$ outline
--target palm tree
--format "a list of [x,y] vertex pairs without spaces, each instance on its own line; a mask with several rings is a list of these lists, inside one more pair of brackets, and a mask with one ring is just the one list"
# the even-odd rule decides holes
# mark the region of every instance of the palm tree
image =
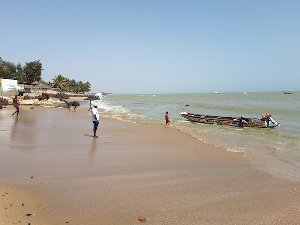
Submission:
[[62,75],[57,75],[59,76],[55,76],[54,80],[53,78],[52,86],[53,88],[57,88],[60,89],[61,92],[67,90],[68,86],[68,82],[69,82],[68,78],[67,78]]

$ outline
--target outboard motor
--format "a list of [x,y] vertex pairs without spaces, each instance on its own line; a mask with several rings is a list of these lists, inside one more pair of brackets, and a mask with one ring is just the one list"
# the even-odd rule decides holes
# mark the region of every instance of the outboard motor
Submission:
[[270,121],[276,126],[274,127],[279,126],[280,128],[280,124],[277,122],[271,117],[269,117]]

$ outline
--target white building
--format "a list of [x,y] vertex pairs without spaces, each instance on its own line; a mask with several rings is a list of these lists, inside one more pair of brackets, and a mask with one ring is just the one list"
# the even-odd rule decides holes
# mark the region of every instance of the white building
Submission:
[[18,94],[18,89],[19,89],[18,85],[18,81],[17,80],[5,79],[0,78],[0,92],[1,96],[14,96]]

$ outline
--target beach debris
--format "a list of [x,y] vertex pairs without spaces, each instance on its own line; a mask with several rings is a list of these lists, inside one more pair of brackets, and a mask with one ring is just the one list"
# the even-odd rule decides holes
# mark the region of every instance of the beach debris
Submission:
[[0,99],[0,105],[1,107],[0,108],[3,108],[4,105],[8,105],[9,103],[7,99],[1,98]]
[[35,177],[31,176],[31,180],[32,179]]
[[83,100],[89,100],[90,104],[89,111],[92,107],[92,101],[95,100],[93,101],[100,100],[101,100],[102,94],[100,95],[90,95],[86,98]]
[[89,101],[94,100],[99,100],[102,98],[98,95],[88,95],[88,97],[83,100],[91,100]]
[[24,203],[23,203],[20,205],[24,206]]
[[26,214],[25,215],[25,216],[29,217],[33,215],[34,214],[28,213]]
[[30,109],[34,109],[34,107],[30,107]]
[[143,222],[145,222],[146,218],[145,220],[145,217],[142,215],[138,217],[138,221]]

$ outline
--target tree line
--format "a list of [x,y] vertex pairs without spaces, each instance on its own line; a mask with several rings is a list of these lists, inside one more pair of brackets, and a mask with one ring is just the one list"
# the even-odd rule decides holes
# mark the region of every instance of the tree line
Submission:
[[38,60],[30,62],[26,62],[23,67],[20,63],[16,64],[12,62],[4,61],[0,56],[0,78],[7,79],[11,79],[18,80],[19,83],[31,84],[36,81],[48,85],[49,87],[56,88],[63,92],[66,91],[77,93],[89,92],[91,89],[91,84],[88,82],[77,81],[73,79],[70,79],[60,74],[56,76],[51,80],[53,81],[46,82],[42,80],[42,63]]

